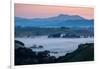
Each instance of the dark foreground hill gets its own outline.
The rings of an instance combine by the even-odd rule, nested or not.
[[[87,43],[85,44],[80,44],[78,49],[71,53],[69,53],[64,56],[59,57],[57,60],[57,62],[71,62],[84,61],[90,61],[94,60],[94,44],[92,43]]]
[[[94,60],[94,43],[86,43],[86,44],[80,44],[78,49],[75,51],[71,53],[69,53],[64,56],[61,56],[62,57],[56,58],[55,56],[50,56],[50,51],[48,51],[46,50],[46,51],[42,51],[42,52],[36,52],[31,50],[31,49],[27,48],[24,47],[24,45],[23,46],[21,42],[17,42],[17,43],[15,43],[15,65],[45,64],[45,63],[62,63],[62,62],[93,61]],[[20,46],[18,46],[19,44]],[[21,43],[21,46],[20,43]],[[15,41],[16,42],[16,41]]]

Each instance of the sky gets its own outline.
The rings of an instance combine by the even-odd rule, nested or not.
[[[14,6],[14,13],[16,17],[29,18],[29,19],[32,18],[45,18],[59,15],[59,14],[74,15],[78,15],[86,19],[93,19],[94,17],[94,9],[93,8],[85,7],[76,7],[62,6],[58,6],[50,5],[52,6],[48,5],[43,5],[29,4],[20,4],[16,3]]]

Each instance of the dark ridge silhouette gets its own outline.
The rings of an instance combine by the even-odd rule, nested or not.
[[[20,42],[22,41],[15,40],[15,43],[17,43],[23,46],[24,46],[24,43]]]
[[[70,62],[86,61],[93,61],[94,59],[94,43],[87,43],[85,44],[80,44],[77,50],[73,51],[72,53],[68,53],[64,56],[59,56],[61,57],[57,58],[54,56],[50,56],[50,51],[47,50],[39,52],[32,51],[32,49],[24,47],[23,48],[21,47],[15,49],[15,65],[25,65],[36,64],[40,64],[55,63]]]

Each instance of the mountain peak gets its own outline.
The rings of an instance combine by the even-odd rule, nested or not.
[[[57,15],[59,16],[51,17],[51,18],[56,19],[60,20],[59,19],[72,20],[84,20],[84,18],[78,15],[72,15],[62,14]]]
[[[70,15],[62,14],[57,15],[60,17],[63,16],[68,16]]]

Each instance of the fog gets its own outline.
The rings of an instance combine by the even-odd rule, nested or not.
[[[50,55],[58,57],[61,56],[66,55],[64,54],[72,52],[77,49],[79,44],[89,43],[93,43],[94,39],[92,38],[48,38],[45,36],[38,36],[40,37],[30,38],[15,38],[15,39],[20,41],[24,43],[26,48],[27,46],[28,48],[33,46],[34,45],[39,45],[37,46],[41,45],[44,47],[41,49],[36,49],[32,48],[33,51],[40,51],[49,50],[51,52],[58,52],[56,53],[50,53]]]

